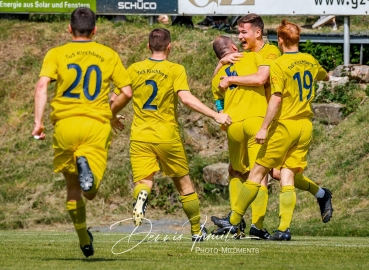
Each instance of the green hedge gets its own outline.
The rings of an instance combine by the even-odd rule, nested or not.
[[[301,52],[308,53],[314,56],[319,62],[327,71],[332,70],[339,65],[343,64],[343,57],[344,59],[343,50],[343,44],[329,44],[313,43],[308,41],[305,43],[300,43],[299,49]],[[360,62],[360,44],[350,44],[350,63],[355,64]],[[363,46],[363,65],[369,65],[369,46]],[[273,43],[276,45],[278,43]]]

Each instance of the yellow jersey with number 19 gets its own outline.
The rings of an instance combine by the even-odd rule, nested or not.
[[[103,122],[108,122],[112,116],[108,100],[108,95],[110,91],[110,80],[119,88],[129,85],[131,81],[127,72],[122,63],[118,54],[112,49],[106,46],[90,41],[76,41],[51,49],[45,56],[39,76],[46,76],[56,81],[56,91],[54,97],[51,102],[52,111],[50,116],[53,123],[60,119],[75,116],[87,116]]]
[[[182,90],[186,91],[190,91],[187,80],[187,75],[183,66],[166,60],[154,60],[149,58],[143,61],[132,64],[128,69],[128,73],[132,79],[133,101],[134,115],[131,130],[130,140],[154,143],[170,143],[180,138],[177,114],[178,97],[177,92]]]
[[[282,93],[282,100],[279,111],[275,117],[276,120],[312,118],[313,116],[313,112],[311,106],[312,101],[315,95],[314,80],[322,80],[326,77],[327,73],[326,71],[313,56],[309,54],[297,52],[285,53],[273,62],[270,69],[271,87],[271,93]]]

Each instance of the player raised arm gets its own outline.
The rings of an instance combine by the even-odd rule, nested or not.
[[[213,73],[213,77],[217,74],[223,65],[230,63],[235,63],[239,61],[243,56],[243,53],[234,52],[226,55],[222,58],[219,61]]]
[[[231,118],[226,114],[222,113],[218,113],[214,111],[201,102],[200,100],[193,95],[192,95],[190,91],[178,91],[178,95],[182,102],[187,106],[193,110],[198,112],[209,117],[213,118],[217,123],[229,126],[232,122]]]

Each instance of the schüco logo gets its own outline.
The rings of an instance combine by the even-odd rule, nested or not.
[[[253,5],[255,4],[255,0],[187,0],[195,6],[198,7],[204,7],[212,3],[214,3],[218,5],[219,6],[225,6],[244,5]]]
[[[156,2],[145,2],[142,0],[137,0],[137,2],[118,2],[118,9],[131,10],[155,10],[157,9],[157,5]]]

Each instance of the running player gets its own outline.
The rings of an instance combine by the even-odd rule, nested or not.
[[[284,19],[277,29],[278,41],[278,46],[284,54],[273,62],[270,69],[271,87],[271,96],[266,114],[261,128],[256,135],[256,141],[262,144],[255,165],[249,175],[248,179],[243,185],[241,189],[233,211],[228,220],[231,225],[235,225],[240,222],[247,208],[255,198],[260,187],[260,183],[271,168],[277,168],[281,170],[280,217],[280,226],[270,240],[291,240],[290,228],[293,212],[296,202],[294,179],[296,174],[303,171],[307,164],[306,155],[311,141],[313,112],[310,106],[315,94],[314,80],[329,80],[327,73],[311,55],[298,52],[298,46],[300,38],[300,30],[298,26],[288,22]]]
[[[231,125],[231,119],[227,114],[217,113],[206,106],[191,93],[188,85],[186,73],[183,66],[167,60],[171,49],[171,43],[170,32],[165,29],[155,29],[150,32],[148,48],[152,51],[151,57],[141,62],[137,62],[129,67],[128,71],[132,79],[134,115],[131,130],[130,157],[135,185],[133,194],[136,201],[133,210],[133,218],[136,226],[140,225],[144,217],[148,200],[153,184],[155,173],[161,169],[164,173],[172,178],[176,187],[180,194],[183,209],[186,214],[191,225],[192,241],[202,241],[206,235],[206,230],[200,224],[200,216],[198,196],[188,175],[189,171],[187,157],[180,137],[177,116],[178,97],[186,105],[192,109],[214,119],[218,123],[227,126]]]
[[[130,85],[131,81],[117,53],[110,48],[92,41],[92,37],[96,33],[95,18],[94,12],[87,8],[78,8],[72,12],[68,29],[72,37],[72,41],[62,46],[51,49],[45,56],[39,78],[35,90],[35,125],[31,135],[38,139],[45,139],[43,117],[47,101],[47,90],[49,83],[56,80],[56,93],[51,102],[51,120],[55,127],[53,138],[54,158],[54,171],[63,173],[66,180],[67,198],[66,207],[75,227],[83,254],[88,257],[94,254],[93,237],[86,225],[86,208],[83,196],[88,200],[92,200],[96,195],[106,168],[108,151],[111,134],[111,123],[118,122],[116,115],[111,112],[108,101],[108,94],[110,90],[110,80],[114,83],[121,92],[120,98],[114,101],[117,107],[122,107],[128,103],[132,94]]]

